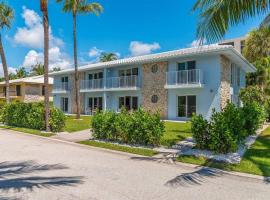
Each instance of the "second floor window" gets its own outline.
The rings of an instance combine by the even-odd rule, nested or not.
[[[68,85],[69,79],[66,75],[66,77],[62,77],[61,80],[62,85],[63,89],[68,89]]]
[[[45,86],[43,84],[42,89],[42,96],[45,96]]]
[[[241,72],[240,68],[234,64],[232,64],[231,67],[231,85],[235,85],[240,86],[240,85],[241,79],[240,81]]]
[[[119,70],[119,76],[138,76],[138,68],[131,68],[127,69]]]
[[[88,80],[98,79],[102,79],[103,77],[103,72],[97,72],[99,73],[94,73],[88,74]]]

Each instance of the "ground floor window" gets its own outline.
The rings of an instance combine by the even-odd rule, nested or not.
[[[178,117],[184,117],[188,118],[192,117],[192,114],[195,113],[196,113],[196,96],[178,96]]]
[[[61,97],[61,110],[66,113],[68,112],[68,109],[69,105],[68,107],[69,101],[70,100],[66,97]]]
[[[103,98],[101,97],[89,97],[88,100],[88,106],[90,113],[94,112],[98,110],[101,110],[99,111],[103,110]]]
[[[123,106],[124,107],[128,110],[132,110],[130,109],[137,110],[138,108],[138,97],[136,96],[125,96],[123,97],[119,97],[119,108],[120,110]]]

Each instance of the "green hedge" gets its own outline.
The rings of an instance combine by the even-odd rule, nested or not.
[[[44,130],[45,128],[45,117],[44,104],[42,103],[10,103],[10,104],[3,105],[5,106],[1,109],[1,121],[7,125],[12,126],[28,128],[40,130]],[[51,131],[55,132],[59,132],[60,131],[64,128],[65,124],[65,120],[66,118],[62,111],[52,106],[50,106],[50,118],[49,122],[51,130]]]
[[[230,102],[222,112],[218,112],[214,111],[209,122],[203,119],[201,115],[198,116],[194,115],[191,121],[192,122],[191,129],[193,137],[196,140],[197,148],[210,150],[219,153],[224,153],[233,152],[237,150],[239,144],[243,143],[245,138],[250,135],[255,134],[257,129],[262,125],[265,120],[265,113],[263,107],[255,102],[249,104],[245,104],[242,108],[238,108]]]
[[[105,111],[97,113],[92,119],[93,137],[97,139],[101,139],[105,140],[116,141],[129,144],[154,145],[160,145],[160,140],[165,131],[164,123],[160,119],[160,114],[151,114],[141,109],[137,110],[139,111],[128,112],[125,110],[123,110],[119,113],[109,111]]]

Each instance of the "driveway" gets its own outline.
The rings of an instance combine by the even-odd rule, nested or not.
[[[6,130],[0,130],[0,199],[42,199],[46,200],[63,199],[99,199],[103,200],[110,199],[114,200],[131,199],[137,200],[144,199],[171,199],[169,200],[189,199],[269,199],[270,193],[270,185],[261,180],[224,174],[220,171],[201,168],[194,168],[172,164],[163,163],[163,159],[152,159],[126,154],[116,153],[99,149],[86,147],[66,142],[57,141],[52,139],[42,138]]]

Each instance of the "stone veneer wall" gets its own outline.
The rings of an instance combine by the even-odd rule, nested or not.
[[[147,110],[154,112],[159,111],[163,119],[167,118],[167,114],[168,100],[167,101],[168,96],[168,92],[164,87],[166,83],[166,74],[168,66],[168,62],[159,62],[157,63],[143,64],[142,67],[142,107]],[[151,99],[153,95],[157,95],[158,99],[157,103],[152,103]],[[152,68],[153,64],[158,66],[156,74],[152,72]]]
[[[228,100],[232,99],[231,98],[230,92],[231,80],[231,64],[230,60],[226,57],[222,55],[220,56],[221,68],[221,77],[220,94],[220,103],[221,109],[224,109],[226,107]]]
[[[76,101],[75,86],[75,73],[71,74],[70,80],[71,92],[71,111],[74,115],[76,112],[76,103],[75,99]],[[80,95],[80,101],[81,113],[84,114],[84,93],[79,93]],[[83,72],[79,72],[79,84],[80,86],[80,81],[84,79],[84,74]]]

